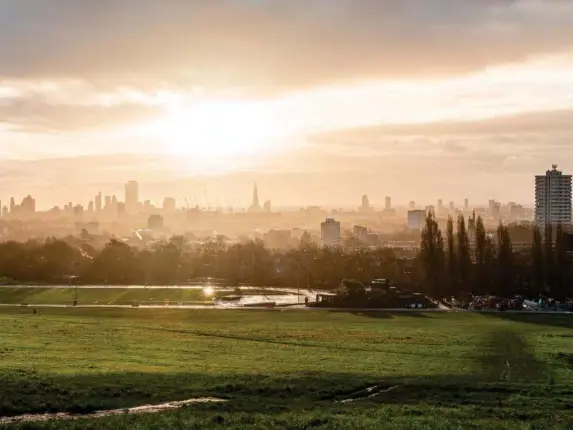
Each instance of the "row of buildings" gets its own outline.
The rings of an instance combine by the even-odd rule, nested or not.
[[[560,225],[570,229],[572,222],[572,175],[567,175],[557,169],[558,165],[553,165],[551,170],[547,170],[545,174],[535,176],[535,207],[533,212],[535,224],[541,228],[547,225]],[[505,206],[494,200],[489,200],[487,208],[474,209],[476,214],[489,217],[489,219],[498,222],[504,219],[508,221],[519,221],[527,219],[524,207],[512,202]],[[433,211],[437,216],[450,215],[457,213],[452,202],[446,210],[443,204],[442,200],[438,200],[437,208],[428,205],[425,209],[419,210],[415,209],[415,202],[410,202],[410,209],[407,214],[407,223],[408,229],[415,231],[423,228],[427,213]],[[339,244],[341,239],[341,224],[333,218],[327,218],[321,225],[321,238],[323,246],[331,246]],[[369,233],[366,227],[355,226],[353,233],[358,240],[365,241]],[[368,213],[373,211],[367,196],[362,196],[362,204],[359,209],[360,213]],[[391,198],[386,196],[384,212],[392,211]],[[469,201],[465,198],[464,209],[467,214],[469,208]],[[458,214],[464,211],[457,211]]]

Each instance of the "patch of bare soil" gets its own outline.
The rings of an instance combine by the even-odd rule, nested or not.
[[[219,403],[228,401],[224,399],[205,397],[207,398],[197,398],[180,401],[169,402],[155,405],[145,405],[131,408],[110,410],[105,410],[84,414],[57,413],[47,414],[28,414],[11,417],[0,418],[0,424],[30,423],[35,422],[42,422],[56,420],[73,420],[82,419],[99,418],[117,415],[131,414],[154,413],[161,412],[166,410],[177,409],[188,405],[204,403]]]

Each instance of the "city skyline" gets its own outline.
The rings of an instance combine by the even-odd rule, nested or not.
[[[299,209],[311,207],[322,207],[326,209],[352,209],[366,214],[372,211],[387,211],[396,208],[414,210],[433,208],[438,210],[447,209],[453,213],[453,209],[466,211],[477,208],[487,208],[494,202],[501,204],[495,199],[489,199],[484,202],[472,202],[467,197],[458,202],[451,200],[446,204],[444,198],[439,198],[434,201],[422,201],[394,199],[394,196],[385,195],[382,201],[372,202],[368,194],[358,195],[354,202],[342,204],[319,205],[311,203],[306,205],[293,205],[287,206],[275,205],[271,199],[264,199],[264,204],[260,205],[259,188],[257,183],[253,184],[251,200],[245,199],[248,203],[241,205],[220,205],[218,200],[216,205],[212,205],[205,189],[202,201],[183,196],[179,198],[172,196],[165,196],[153,199],[146,196],[141,184],[135,180],[129,180],[123,186],[123,194],[97,192],[94,196],[85,197],[82,201],[64,200],[63,204],[47,205],[38,205],[36,197],[33,192],[26,194],[22,199],[22,204],[18,205],[18,196],[11,196],[4,199],[0,198],[0,209],[12,211],[15,206],[33,207],[34,211],[46,211],[56,208],[64,209],[68,206],[72,207],[81,206],[84,211],[90,207],[90,211],[99,212],[113,204],[123,203],[128,213],[136,213],[145,204],[158,208],[169,207],[175,209],[194,208],[218,210],[226,210],[231,209],[255,213],[260,212],[270,212],[271,206],[277,210]],[[524,204],[513,200],[504,203],[520,205],[527,208],[533,208],[536,204]],[[558,165],[553,165],[554,170]]]
[[[528,179],[558,159],[563,171],[573,171],[572,129],[573,107],[573,32],[568,18],[573,12],[573,3],[556,1],[428,2],[347,0],[328,2],[279,1],[255,2],[239,1],[195,2],[167,0],[159,8],[154,1],[118,0],[104,10],[112,40],[101,37],[100,9],[68,0],[53,0],[48,6],[33,0],[22,0],[0,4],[0,166],[4,187],[19,196],[32,191],[50,204],[99,192],[120,194],[117,186],[136,176],[154,200],[170,193],[182,199],[196,183],[198,197],[207,189],[225,205],[253,183],[272,190],[278,206],[352,204],[357,189],[379,202],[391,191],[397,203],[401,195],[417,201],[452,200],[533,202]],[[181,40],[202,40],[197,46]],[[65,9],[65,16],[50,12]],[[335,188],[336,200],[327,194]]]

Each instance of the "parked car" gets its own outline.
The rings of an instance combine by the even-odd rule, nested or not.
[[[413,309],[421,309],[426,307],[423,304],[419,303],[412,303],[407,305],[406,304],[406,308]]]

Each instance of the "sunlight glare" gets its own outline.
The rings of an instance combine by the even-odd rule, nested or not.
[[[219,159],[237,156],[254,155],[278,149],[282,131],[279,123],[270,110],[263,103],[217,101],[205,103],[188,109],[183,109],[172,112],[153,126],[153,131],[166,145],[166,152],[173,155],[197,157],[211,159]]]
[[[207,286],[203,288],[203,293],[205,297],[211,297],[213,296],[215,292],[213,287],[209,286]]]

